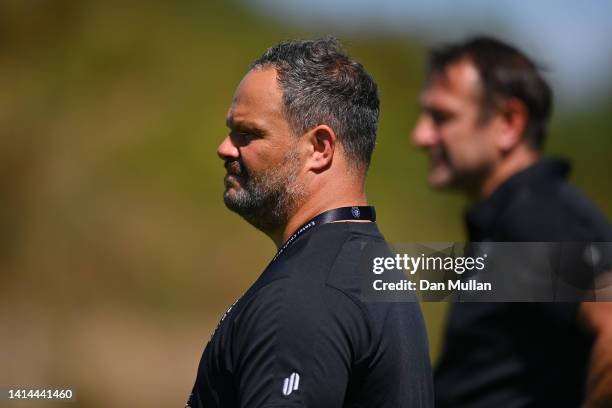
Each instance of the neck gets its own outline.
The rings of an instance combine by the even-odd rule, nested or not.
[[[472,195],[475,200],[489,197],[498,187],[515,174],[534,164],[540,159],[541,153],[531,148],[524,144],[521,144],[500,161],[493,169],[489,175],[479,187]]]
[[[323,190],[319,193],[314,194],[302,203],[293,213],[289,218],[287,223],[277,230],[266,234],[274,241],[275,245],[279,248],[304,224],[316,216],[326,211],[340,207],[359,206],[367,205],[367,200],[362,186],[357,189],[344,188],[346,189],[327,189]]]

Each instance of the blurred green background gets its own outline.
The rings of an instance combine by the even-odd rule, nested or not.
[[[315,31],[299,30],[256,14],[238,3],[139,1],[0,1],[0,387],[72,387],[78,402],[45,407],[183,406],[193,384],[201,352],[221,314],[259,275],[276,250],[270,240],[223,207],[222,197],[224,168],[215,151],[225,134],[224,118],[235,88],[252,60],[273,44],[283,39],[335,33],[332,27],[321,27]],[[368,198],[378,209],[380,227],[391,242],[464,240],[461,215],[466,203],[461,196],[431,192],[425,182],[427,157],[410,145],[409,134],[418,112],[417,96],[421,87],[425,45],[401,35],[339,36],[351,55],[364,64],[379,83],[382,105],[379,139],[368,181]],[[612,100],[570,114],[556,115],[546,151],[570,158],[576,167],[571,179],[608,215],[612,214],[611,169]],[[424,303],[433,359],[437,356],[446,304]]]

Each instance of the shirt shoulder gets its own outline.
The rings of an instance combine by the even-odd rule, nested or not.
[[[606,241],[612,240],[612,232],[609,222],[599,209],[576,188],[563,180],[557,180],[544,185],[540,184],[537,189],[533,186],[519,190],[497,222],[496,235],[501,236],[495,240],[520,241]]]

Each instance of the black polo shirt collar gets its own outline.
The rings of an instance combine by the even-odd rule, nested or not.
[[[466,211],[465,218],[470,241],[480,241],[490,239],[496,221],[515,198],[520,196],[521,192],[549,183],[554,180],[561,180],[566,179],[571,169],[570,163],[565,160],[546,158],[540,160],[533,165],[513,175],[494,191],[489,197],[478,202]]]

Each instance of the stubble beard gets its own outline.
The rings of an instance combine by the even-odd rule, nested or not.
[[[463,168],[457,165],[451,158],[446,150],[442,148],[438,148],[430,151],[430,159],[432,163],[432,167],[430,170],[429,181],[431,186],[436,189],[444,189],[452,191],[462,191],[471,194],[479,189],[490,174],[492,170],[490,165],[483,165],[473,168]]]
[[[228,209],[237,213],[248,222],[260,230],[266,232],[276,231],[286,225],[290,217],[295,211],[305,194],[304,186],[298,181],[299,159],[296,152],[290,151],[278,167],[273,167],[257,172],[249,171],[239,160],[226,162],[228,173],[225,178],[226,189],[224,195],[224,201]],[[232,175],[240,177],[240,182],[230,179]]]

